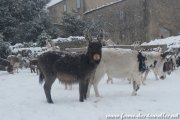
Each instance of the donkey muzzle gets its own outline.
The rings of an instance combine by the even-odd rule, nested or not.
[[[97,53],[93,55],[93,60],[98,61],[102,58],[101,57],[100,54]]]

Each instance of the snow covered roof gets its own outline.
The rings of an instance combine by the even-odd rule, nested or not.
[[[47,4],[46,8],[47,6],[47,8],[52,6],[62,1],[63,0],[52,0]]]
[[[180,48],[180,35],[178,36],[172,36],[167,38],[161,39],[157,39],[153,40],[148,43],[146,43],[146,42],[141,45],[156,45],[167,44],[167,45],[169,49],[174,48]]]
[[[117,1],[109,3],[107,3],[103,5],[96,8],[94,8],[84,12],[84,14],[86,14],[93,11],[106,7],[117,3],[122,1],[124,0],[117,0]]]

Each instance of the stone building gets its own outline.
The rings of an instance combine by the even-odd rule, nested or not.
[[[171,36],[180,35],[180,13],[180,0],[147,0],[149,16],[148,21],[148,39],[153,39],[162,37],[166,37]]]
[[[118,44],[131,44],[135,41],[148,41],[153,39],[166,37],[180,34],[180,0],[62,0],[62,1],[48,8],[49,10],[50,16],[53,23],[59,24],[61,20],[63,12],[72,13],[76,13],[78,18],[89,19],[93,21],[96,20],[102,21],[104,23],[104,32],[108,33],[108,37]]]
[[[60,24],[61,20],[62,17],[64,12],[68,13],[72,13],[77,15],[78,18],[82,18],[83,17],[83,13],[90,10],[101,6],[107,3],[113,2],[118,0],[59,0],[59,2],[50,6],[48,6],[49,14],[50,18],[52,22],[52,23],[59,24]]]

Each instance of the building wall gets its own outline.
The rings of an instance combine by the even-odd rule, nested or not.
[[[150,16],[149,19],[149,24],[148,29],[149,27],[148,35],[148,39],[156,39],[156,38],[172,36],[180,34],[180,13],[180,0],[149,0],[148,3]]]
[[[153,39],[162,38],[170,36],[179,35],[180,33],[180,0],[122,0],[122,1],[115,4],[92,11],[85,14],[85,18],[95,20],[93,19],[98,19],[105,22],[110,24],[104,27],[104,30],[109,33],[109,38],[110,38],[117,43],[126,44],[131,44],[135,41],[149,41]]]
[[[49,14],[51,22],[55,24],[60,24],[62,16],[63,16],[64,11],[64,7],[65,1],[62,1],[50,7],[48,7]]]
[[[77,8],[77,5],[76,0],[64,0],[48,8],[50,17],[52,23],[60,24],[62,20],[63,14],[64,12],[69,13],[76,14],[78,17],[78,14],[81,19],[83,17],[81,17],[83,13],[83,0],[80,0],[80,2],[81,8]]]
[[[66,5],[67,11],[65,12],[70,13],[76,14],[79,18],[82,18],[83,14],[86,11],[90,11],[88,10],[93,9],[103,5],[107,3],[110,3],[118,0],[80,0],[80,8],[77,8],[77,0],[62,0],[62,1],[52,6],[48,7],[49,13],[51,20],[52,24],[53,23],[59,24],[62,19],[62,18],[64,11],[64,5]]]
[[[134,1],[128,0],[123,0],[119,2],[103,8],[87,13],[84,15],[85,19],[90,19],[94,20],[97,19],[101,21],[106,23],[103,29],[109,34],[109,38],[116,42],[118,44],[131,44],[135,41],[142,41],[146,40],[146,28],[144,27],[146,23],[144,20],[145,20],[145,17],[143,3],[144,5],[143,0],[132,0]]]
[[[79,18],[82,18],[84,11],[84,0],[78,0],[80,3],[80,8],[77,7],[77,0],[66,0],[67,9],[67,13],[77,14],[75,15]]]

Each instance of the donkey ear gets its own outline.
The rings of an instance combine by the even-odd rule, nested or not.
[[[97,39],[100,43],[103,39],[103,30],[101,29],[97,37]]]
[[[85,39],[89,41],[90,43],[92,40],[92,38],[90,34],[89,30],[86,29],[84,32]]]
[[[169,56],[169,52],[165,52],[161,54],[161,56],[164,60],[168,54]]]

